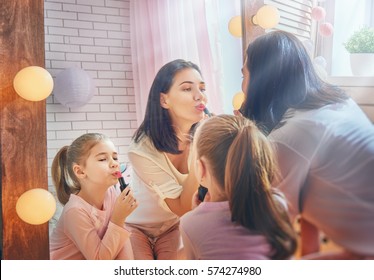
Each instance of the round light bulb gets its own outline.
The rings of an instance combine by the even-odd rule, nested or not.
[[[238,37],[242,37],[242,31],[241,16],[236,16],[230,19],[228,26],[229,31],[233,36]]]
[[[45,223],[49,221],[53,216],[56,210],[56,201],[53,195],[48,191],[44,189],[40,188],[37,188],[26,191],[18,198],[16,205],[16,212],[20,218],[25,222],[33,225],[37,225]]]
[[[243,92],[239,92],[235,94],[233,98],[232,103],[234,110],[239,110],[241,108],[243,101],[244,103],[245,98],[245,94]]]
[[[255,25],[259,25],[260,26],[264,29],[268,29],[273,28],[279,23],[280,19],[280,15],[278,10],[276,7],[269,5],[265,5],[260,8],[257,12],[255,16],[253,16],[252,21]]]
[[[28,66],[19,71],[16,75],[13,80],[13,84],[14,88],[18,95],[27,100],[32,101],[39,101],[47,98],[52,92],[54,83],[53,84],[53,79],[49,72],[43,68],[38,66]]]

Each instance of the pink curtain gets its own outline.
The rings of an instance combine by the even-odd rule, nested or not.
[[[216,114],[223,113],[223,107],[220,86],[221,75],[218,56],[216,42],[214,42],[214,36],[209,37],[206,16],[205,0],[131,0],[130,5],[130,15],[132,60],[134,87],[138,125],[142,122],[145,112],[149,90],[157,72],[165,63],[178,58],[186,59],[195,63],[200,67],[204,79],[206,83],[208,102],[208,108]]]

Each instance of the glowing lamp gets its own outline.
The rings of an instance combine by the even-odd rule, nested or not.
[[[235,94],[233,98],[232,103],[234,110],[239,110],[241,108],[243,101],[244,103],[245,98],[245,94],[243,92],[239,92]]]
[[[80,107],[86,104],[91,100],[94,95],[95,91],[95,87],[93,81],[89,75],[83,69],[77,68],[68,68],[57,74],[55,80],[55,87],[53,91],[54,95],[58,102],[67,107],[72,108]]]
[[[16,75],[13,80],[13,86],[18,95],[25,99],[29,101],[39,101],[47,98],[51,93],[53,89],[54,84],[53,79],[49,72],[43,68],[38,66],[28,66],[19,71]]]
[[[241,16],[236,16],[230,19],[228,26],[229,31],[231,34],[232,35],[236,37],[242,37],[242,29]]]
[[[273,28],[279,23],[280,19],[280,14],[277,8],[273,6],[269,5],[264,5],[266,6],[262,6],[252,18],[252,22],[254,25],[258,25],[262,27],[264,29],[268,29]]]
[[[44,189],[39,188],[35,188],[27,191],[22,194],[18,199],[16,205],[16,212],[22,221],[34,225],[42,224],[48,222],[53,216],[56,210],[56,201],[54,197],[51,193]]]

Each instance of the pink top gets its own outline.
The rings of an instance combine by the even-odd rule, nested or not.
[[[131,244],[129,240],[130,232],[123,227],[118,226],[110,221],[114,203],[119,193],[114,187],[110,187],[107,191],[103,206],[103,210],[100,210],[89,204],[77,195],[72,194],[68,202],[64,207],[56,227],[53,232],[50,239],[50,258],[53,260],[71,259],[69,260],[86,259],[133,259]]]
[[[253,233],[248,229],[240,225],[231,222],[231,213],[229,209],[228,201],[222,202],[203,202],[198,207],[182,216],[180,222],[180,229],[182,236],[187,260],[188,259],[219,260],[241,260],[248,259],[257,260],[270,259],[271,251],[271,246],[265,237],[261,235]]]

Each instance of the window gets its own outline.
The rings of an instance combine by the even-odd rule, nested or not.
[[[327,65],[326,69],[329,76],[353,76],[350,65],[350,55],[343,45],[354,32],[364,26],[374,27],[374,1],[370,0],[356,0],[347,1],[329,0],[318,4],[326,9],[326,20],[334,25],[334,32],[332,37],[325,37],[317,36],[317,44],[316,55],[322,56],[326,59]]]

